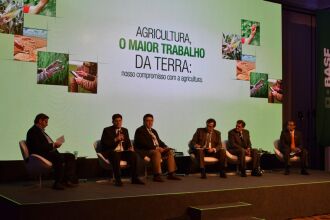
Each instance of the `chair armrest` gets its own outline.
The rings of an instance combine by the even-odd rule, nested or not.
[[[52,162],[51,162],[45,158],[37,154],[32,154],[29,156],[28,163],[32,163],[32,161],[35,161],[43,164],[44,165],[51,167],[52,166]]]
[[[104,157],[101,153],[97,153],[98,158],[103,162],[109,164],[110,164],[109,160]]]
[[[276,148],[274,148],[274,152],[276,156],[280,159],[283,159],[283,153],[282,155],[281,151]]]
[[[227,150],[226,151],[226,156],[229,160],[233,161],[237,161],[238,158],[236,158],[238,157],[232,154]]]
[[[39,155],[35,154],[31,154],[25,164],[27,166],[25,166],[28,172],[32,175],[38,175],[42,174],[47,173],[51,170],[52,166],[53,166],[51,162],[43,157]]]

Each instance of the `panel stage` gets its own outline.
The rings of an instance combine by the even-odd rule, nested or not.
[[[330,174],[322,171],[310,171],[311,175],[307,176],[300,175],[298,170],[293,170],[289,176],[283,175],[283,171],[266,172],[263,177],[255,177],[249,176],[245,178],[235,175],[228,175],[227,179],[220,178],[215,174],[209,174],[207,179],[200,179],[199,174],[194,174],[182,177],[182,181],[173,181],[167,180],[163,183],[153,182],[151,177],[145,180],[147,185],[131,185],[127,179],[122,187],[117,187],[108,181],[98,181],[98,179],[91,179],[86,182],[82,182],[77,188],[72,188],[61,191],[51,189],[52,181],[45,180],[41,189],[30,182],[19,182],[0,184],[0,197],[1,219],[72,219],[76,218],[83,219],[286,219],[296,217],[330,213]]]

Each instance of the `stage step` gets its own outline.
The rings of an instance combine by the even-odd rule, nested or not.
[[[244,220],[249,220],[247,219],[255,220],[260,218],[252,217],[251,213],[249,213],[249,208],[253,205],[245,202],[234,202],[232,203],[218,204],[200,205],[192,206],[188,208],[188,213],[189,217],[193,220],[198,220],[219,219]]]

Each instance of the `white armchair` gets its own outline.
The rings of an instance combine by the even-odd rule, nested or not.
[[[226,150],[226,156],[228,163],[233,164],[237,165],[236,166],[236,172],[239,172],[239,161],[237,156],[230,153],[227,149],[228,144],[228,140],[224,140],[223,142],[223,146]],[[252,161],[252,157],[248,156],[245,156],[245,159],[246,163],[250,163]]]
[[[102,155],[101,151],[101,147],[100,140],[96,140],[93,144],[95,150],[97,155],[100,166],[104,169],[108,170],[112,170],[112,166],[109,160]],[[121,160],[120,163],[120,168],[123,169],[127,168],[128,166],[128,165],[127,161]],[[99,181],[102,182],[104,181]]]
[[[277,158],[282,162],[284,162],[283,155],[280,150],[279,146],[280,140],[278,139],[276,140],[275,140],[273,144],[274,144],[274,152]],[[298,162],[300,159],[300,157],[298,156],[294,156],[290,158],[290,162]]]
[[[50,172],[53,166],[51,162],[43,157],[37,154],[29,154],[29,151],[25,140],[20,140],[19,143],[20,148],[23,158],[25,162],[25,166],[28,172],[31,176],[38,176],[39,178],[39,187],[42,187],[42,175]]]

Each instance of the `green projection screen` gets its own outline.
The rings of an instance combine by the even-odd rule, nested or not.
[[[92,143],[100,138],[104,127],[111,125],[111,115],[120,112],[123,116],[123,125],[128,129],[132,140],[136,128],[142,125],[142,118],[145,113],[152,113],[155,119],[154,126],[161,138],[167,145],[187,154],[188,143],[197,127],[205,127],[205,121],[209,118],[215,118],[223,140],[227,139],[227,132],[235,126],[236,120],[241,119],[245,120],[254,147],[272,151],[273,141],[279,137],[282,123],[282,105],[271,99],[268,84],[272,85],[282,78],[281,5],[259,0],[170,0],[166,1],[152,0],[100,0],[96,1],[56,0],[56,16],[24,14],[23,35],[30,37],[25,46],[33,46],[34,52],[29,51],[17,52],[22,36],[1,32],[0,37],[0,73],[1,79],[0,94],[1,98],[0,119],[0,160],[17,160],[22,158],[18,144],[20,140],[25,139],[27,130],[32,126],[35,115],[42,112],[47,114],[50,118],[46,131],[54,139],[64,134],[66,141],[60,149],[61,152],[78,151],[78,156],[96,157]],[[72,90],[71,81],[76,77],[73,73],[83,66],[85,61],[96,65],[93,91],[80,87],[76,90]],[[62,76],[42,81],[40,73],[49,67],[51,57],[54,62],[60,59],[53,71],[60,69]],[[33,56],[26,57],[31,52]]]

